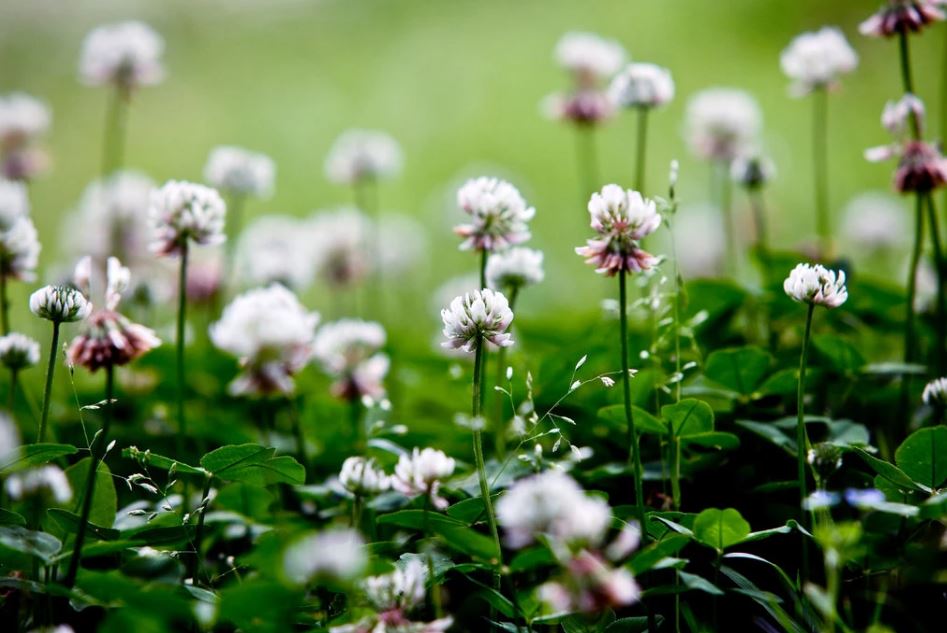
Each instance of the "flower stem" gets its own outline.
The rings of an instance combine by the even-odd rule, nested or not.
[[[765,204],[763,194],[759,188],[749,191],[750,202],[754,217],[754,221],[756,232],[756,244],[757,254],[764,268],[768,268],[769,256],[767,228]]]
[[[819,240],[819,250],[823,257],[831,257],[832,253],[831,223],[829,210],[828,155],[828,93],[826,88],[819,88],[813,94],[813,119],[812,138],[815,198],[816,220],[816,227]]]
[[[728,163],[724,161],[717,161],[715,165],[715,174],[716,184],[718,188],[716,194],[724,226],[726,253],[726,265],[728,274],[735,275],[738,267],[735,229],[731,206],[731,183],[728,170]]]
[[[102,160],[102,176],[103,180],[122,167],[124,160],[124,145],[128,94],[124,88],[118,85],[112,94],[107,107]]]
[[[649,110],[645,107],[638,108],[637,121],[637,151],[636,156],[635,189],[643,193],[645,184],[646,174],[647,130],[648,132],[648,118]]]
[[[944,349],[947,342],[947,305],[945,305],[945,276],[947,276],[947,264],[945,264],[933,194],[928,192],[923,196],[926,198],[936,272],[937,272],[937,317],[935,321],[937,334],[936,339],[937,376],[947,375],[947,350]]]
[[[213,473],[208,473],[205,478],[200,504],[198,511],[198,521],[195,533],[194,546],[194,552],[189,561],[189,575],[195,582],[199,581],[206,581],[206,578],[197,579],[197,575],[202,569],[201,561],[202,555],[201,555],[205,515],[210,502],[209,497],[210,490],[213,479]]]
[[[899,56],[902,81],[904,92],[910,94],[914,94],[913,80],[911,66],[908,33],[903,30],[899,32]],[[910,118],[911,129],[914,140],[920,139],[920,123],[917,116],[912,112]]]
[[[185,406],[186,383],[185,378],[185,341],[187,286],[188,245],[185,240],[181,247],[181,254],[179,274],[178,301],[178,307],[176,337],[177,402],[178,433],[179,449],[183,449],[183,442],[187,435],[187,428]]]
[[[924,232],[923,201],[922,195],[918,194],[916,198],[915,227],[915,239],[909,269],[909,277],[907,283],[907,299],[904,336],[904,363],[911,363],[914,359],[914,339],[916,279],[921,256]]]
[[[7,276],[4,272],[0,271],[0,330],[4,336],[9,334],[9,313],[8,290],[8,280]]]
[[[505,452],[505,435],[504,414],[503,412],[505,395],[499,392],[495,392],[495,414],[494,427],[495,439],[495,451],[498,458],[503,459]],[[497,354],[497,364],[495,385],[501,385],[505,379],[506,363],[506,347],[500,347]],[[515,311],[515,305],[519,290],[519,287],[514,285],[509,288],[509,307],[511,311]]]
[[[108,434],[111,426],[114,377],[114,369],[112,365],[106,365],[105,403],[103,409],[103,422],[101,430],[94,436],[90,448],[90,463],[83,496],[77,531],[68,570],[63,582],[66,587],[70,588],[74,585],[81,557],[81,552],[85,538],[94,495],[99,463],[104,459],[108,444]]]
[[[229,198],[227,208],[227,225],[228,237],[225,246],[226,253],[225,288],[236,288],[236,265],[237,245],[242,230],[243,220],[243,211],[245,204],[245,195],[234,194]]]
[[[15,403],[15,398],[18,380],[18,370],[14,368],[10,372],[10,384],[8,398],[8,410],[12,416]]]
[[[805,379],[812,322],[815,304],[809,302],[807,312],[806,323],[799,368],[799,378],[797,390],[797,423],[796,436],[797,474],[799,494],[800,525],[807,528],[807,513],[804,507],[804,502],[807,496],[807,483],[806,462],[809,443],[805,425],[804,401],[805,391]],[[806,535],[802,535],[802,554],[801,565],[803,582],[808,578],[808,544]]]
[[[643,492],[643,473],[638,436],[634,420],[631,398],[628,352],[627,296],[626,272],[622,270],[619,274],[619,308],[620,320],[622,380],[623,386],[624,405],[627,428],[627,441],[629,448],[629,460],[633,463],[636,513],[644,539],[647,540],[647,526],[645,520],[645,514]]]
[[[42,443],[45,439],[53,378],[55,370],[55,361],[57,354],[60,327],[61,323],[58,321],[53,321],[53,330],[48,361],[44,391],[43,405],[38,435],[37,439],[37,443]]]
[[[473,447],[480,488],[489,527],[496,551],[496,569],[494,575],[495,588],[499,588],[500,575],[499,571],[502,567],[502,552],[496,520],[492,504],[484,459],[481,432],[477,425],[481,414],[482,406],[481,391],[483,372],[483,359],[485,351],[485,340],[481,337],[476,348],[471,407],[474,427],[473,436]]]
[[[350,423],[355,434],[355,448],[357,453],[363,453],[367,447],[367,442],[365,425],[363,421],[360,400],[356,397],[352,397],[349,402]]]
[[[579,185],[580,189],[579,193],[580,203],[583,210],[592,191],[597,188],[595,184],[598,178],[597,152],[594,125],[579,125],[576,129],[576,151]]]
[[[479,270],[479,281],[481,289],[487,289],[486,271],[487,263],[489,254],[487,250],[481,250],[481,256]]]

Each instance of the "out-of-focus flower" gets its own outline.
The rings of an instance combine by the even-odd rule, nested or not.
[[[311,240],[311,248],[315,258],[317,272],[331,287],[345,287],[359,283],[375,268],[368,246],[374,242],[374,228],[370,220],[366,215],[354,208],[343,208],[336,211],[316,213],[309,221],[308,234]]]
[[[275,164],[268,156],[238,147],[228,146],[218,146],[211,151],[203,174],[208,184],[222,192],[236,196],[251,196],[261,198],[269,197],[273,190],[275,174]]]
[[[514,316],[505,297],[502,293],[488,289],[481,289],[454,298],[448,308],[441,310],[441,315],[444,326],[443,333],[447,340],[441,345],[446,348],[455,349],[459,348],[467,352],[475,351],[484,339],[500,347],[508,347],[514,344],[508,330]]]
[[[547,96],[541,103],[541,108],[544,114],[550,119],[574,123],[582,125],[592,125],[611,118],[615,112],[615,105],[606,92],[594,89],[585,89],[567,93],[555,93]]]
[[[583,550],[570,559],[565,566],[565,572],[559,581],[551,581],[542,585],[539,590],[539,598],[551,607],[554,612],[579,612],[589,614],[598,613],[606,609],[627,606],[640,600],[640,589],[631,572],[622,567],[615,568],[610,565],[598,554]]]
[[[29,302],[30,310],[37,316],[58,323],[81,321],[87,317],[92,310],[92,305],[78,289],[66,286],[53,286],[49,285],[35,291],[31,296]]]
[[[535,209],[528,206],[518,189],[508,182],[496,178],[480,177],[466,182],[458,191],[457,200],[461,209],[471,217],[470,222],[456,226],[454,232],[465,239],[460,248],[464,250],[497,251],[523,242],[531,238],[527,223],[535,216]]]
[[[316,335],[313,347],[313,354],[325,371],[335,379],[332,390],[337,397],[353,400],[366,396],[376,399],[383,397],[385,393],[383,382],[389,368],[389,358],[380,352],[386,341],[385,331],[380,324],[356,319],[342,319],[324,325]]]
[[[797,96],[803,96],[815,90],[834,87],[841,75],[850,73],[857,67],[858,57],[840,30],[834,27],[824,27],[817,31],[804,33],[796,37],[782,53],[780,59],[781,69],[793,82],[792,93]]]
[[[284,552],[283,561],[284,573],[289,581],[301,585],[323,581],[341,583],[353,581],[362,573],[367,563],[367,556],[362,538],[357,531],[349,529],[330,529],[323,532],[305,536],[291,543]]]
[[[882,115],[882,125],[894,136],[895,141],[889,145],[870,148],[865,151],[865,159],[875,162],[896,158],[900,159],[894,177],[894,187],[901,192],[927,192],[947,184],[947,160],[935,145],[912,137],[908,133],[909,129],[916,130],[919,135],[923,135],[924,123],[924,105],[915,95],[906,95],[897,102],[887,102]]]
[[[575,546],[595,546],[600,545],[611,523],[612,513],[607,503],[601,499],[587,495],[569,475],[557,470],[551,470],[517,481],[497,503],[497,520],[504,529],[506,542],[509,547],[519,549],[535,541],[541,535],[549,537],[564,545]]]
[[[901,33],[920,32],[924,27],[945,19],[945,12],[938,7],[938,0],[887,0],[885,5],[861,24],[859,30],[863,35],[879,37],[891,37]]]
[[[890,194],[872,192],[859,195],[847,204],[843,212],[842,235],[854,245],[870,253],[875,253],[879,250],[897,248],[904,243],[907,227],[904,208],[898,199]]]
[[[355,495],[362,496],[372,496],[388,490],[390,486],[390,477],[385,474],[383,470],[376,465],[374,459],[357,456],[347,457],[343,464],[339,476],[339,481],[345,489]]]
[[[447,501],[437,495],[442,482],[452,476],[455,468],[455,460],[439,450],[431,448],[418,449],[414,448],[411,454],[401,454],[395,468],[391,483],[393,489],[409,497],[427,496],[435,507],[443,509],[447,507]]]
[[[71,364],[84,366],[93,373],[101,368],[108,368],[127,364],[160,345],[161,341],[151,329],[131,321],[117,312],[118,305],[130,282],[130,270],[122,266],[119,260],[113,257],[108,259],[107,282],[104,309],[94,310],[86,323],[83,332],[71,341],[67,351],[67,356]],[[77,267],[76,282],[81,287],[89,281],[90,260],[86,258]],[[90,292],[87,286],[84,291]]]
[[[311,286],[315,273],[315,254],[307,234],[309,228],[305,222],[291,216],[267,215],[256,220],[243,231],[238,241],[236,259],[237,278],[249,286],[280,283],[297,291],[304,291]]]
[[[194,257],[189,263],[186,285],[186,292],[187,300],[194,304],[211,304],[215,302],[220,292],[224,277],[223,264],[221,254],[216,249],[203,256]]]
[[[896,140],[904,137],[909,133],[912,117],[920,126],[924,122],[926,111],[923,101],[912,94],[906,94],[896,101],[887,101],[882,112],[881,121],[883,126]]]
[[[0,275],[10,278],[27,281],[34,280],[41,247],[36,229],[31,219],[26,216],[21,216],[12,222],[9,228],[0,230]]]
[[[609,89],[609,96],[616,105],[628,108],[653,108],[663,106],[673,99],[675,92],[675,86],[670,71],[660,66],[649,63],[631,63],[612,79]]]
[[[37,341],[21,333],[13,332],[0,338],[0,362],[10,370],[17,371],[36,365],[40,358],[40,347]]]
[[[807,510],[812,511],[833,507],[839,503],[840,497],[838,493],[828,491],[819,489],[813,492],[803,501],[803,508]]]
[[[543,263],[543,252],[523,247],[516,247],[508,250],[491,254],[488,259],[486,267],[486,278],[490,287],[498,290],[517,289],[542,282],[544,278]]]
[[[376,257],[379,268],[389,277],[410,269],[427,259],[428,242],[425,226],[409,215],[397,213],[384,213],[378,218],[377,233],[377,244],[378,250]]]
[[[21,444],[19,432],[17,427],[13,420],[7,413],[0,411],[0,462],[5,462],[8,457],[18,450]]]
[[[385,132],[370,130],[353,129],[345,132],[336,139],[327,156],[325,164],[325,172],[328,179],[333,183],[351,185],[367,180],[380,180],[395,176],[400,172],[403,161],[402,151],[397,141]]]
[[[713,206],[705,204],[683,205],[675,216],[672,226],[675,243],[676,262],[686,279],[713,277],[721,273],[724,266],[726,251],[726,241],[718,210]]]
[[[282,393],[291,393],[294,388],[293,375],[304,367],[312,357],[314,332],[319,319],[318,313],[308,312],[291,291],[277,283],[267,287],[251,290],[238,296],[224,309],[221,319],[210,327],[210,339],[215,346],[237,357],[243,372],[230,384],[230,392],[235,395]]]
[[[596,266],[596,272],[612,276],[619,272],[641,272],[649,269],[657,263],[657,259],[640,247],[640,241],[660,226],[661,216],[657,213],[655,201],[643,197],[638,191],[623,189],[616,184],[605,185],[600,192],[593,193],[588,204],[592,227],[599,236],[594,239],[589,239],[586,246],[576,248],[576,253],[586,258],[586,262]]]
[[[140,86],[157,84],[165,77],[161,59],[164,49],[164,42],[160,35],[144,23],[137,21],[127,21],[115,24],[99,26],[88,33],[83,43],[79,63],[79,77],[85,83],[91,85],[113,84],[127,91]]]
[[[564,69],[572,73],[578,86],[583,87],[592,86],[601,80],[609,78],[620,69],[627,56],[623,47],[616,41],[607,39],[593,33],[583,32],[569,32],[562,36],[556,44],[554,54],[557,63]]]
[[[930,405],[944,406],[947,405],[947,377],[941,377],[931,381],[925,385],[922,395],[922,400],[925,404]]]
[[[732,162],[730,172],[732,181],[750,190],[760,189],[775,177],[775,167],[769,158],[758,154],[747,154],[736,157]]]
[[[226,205],[216,190],[205,186],[188,182],[172,180],[153,192],[150,201],[149,218],[152,234],[151,248],[157,255],[178,255],[187,242],[192,241],[199,245],[211,245],[225,242],[224,225],[226,210]]]
[[[14,500],[18,500],[35,497],[43,499],[48,503],[64,504],[70,502],[73,496],[72,489],[65,474],[57,465],[46,465],[40,467],[14,473],[8,477],[5,485],[7,494]]]
[[[688,103],[686,115],[686,136],[693,152],[701,159],[729,161],[739,155],[751,152],[756,144],[762,122],[762,116],[756,100],[749,94],[741,90],[726,88],[710,88],[695,94]]]
[[[18,219],[29,216],[30,210],[26,188],[21,182],[11,181],[0,178],[0,230],[8,230]]]
[[[837,272],[827,269],[820,264],[811,265],[800,262],[790,273],[783,285],[785,293],[792,299],[798,302],[824,306],[828,308],[836,308],[842,305],[847,299],[847,292],[845,284],[845,273],[841,270]]]
[[[45,152],[37,147],[37,142],[49,129],[51,118],[49,107],[42,101],[24,93],[13,93],[0,98],[0,174],[5,178],[18,181],[29,180],[45,169],[48,162]]]

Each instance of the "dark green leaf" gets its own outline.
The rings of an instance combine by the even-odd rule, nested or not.
[[[748,346],[746,347],[717,350],[710,354],[704,368],[704,373],[707,378],[744,396],[749,396],[754,393],[766,374],[772,362],[772,358],[769,353],[757,347]]]
[[[858,455],[880,476],[899,488],[909,490],[920,490],[921,486],[916,483],[904,472],[894,465],[873,456],[862,449],[854,448],[854,452]]]
[[[721,552],[731,545],[739,544],[751,534],[750,526],[736,509],[730,508],[722,510],[714,508],[710,508],[701,512],[696,518],[694,524],[694,535],[698,541]]]
[[[0,547],[20,553],[35,557],[47,563],[59,552],[62,546],[61,541],[49,533],[30,530],[23,527],[6,525],[0,527]]]
[[[78,450],[72,445],[48,443],[23,445],[19,447],[4,459],[0,466],[0,474],[4,475],[31,467],[41,465],[64,456],[75,454]]]
[[[80,522],[80,517],[74,513],[58,508],[53,508],[48,511],[48,515],[61,527],[69,534],[76,534]],[[96,538],[100,540],[115,540],[119,538],[121,533],[117,530],[96,525],[90,521],[87,524],[87,535],[91,538]]]
[[[685,437],[714,431],[714,416],[713,411],[709,405],[702,401],[690,398],[686,398],[675,404],[663,406],[661,410],[662,417],[672,426],[676,436]]]
[[[740,445],[739,437],[731,433],[714,431],[716,432],[700,433],[683,437],[681,440],[682,445],[694,445],[724,450],[732,450],[738,448]]]
[[[947,478],[947,427],[939,426],[917,430],[904,440],[895,452],[895,460],[899,468],[914,481],[932,489],[938,488]]]
[[[104,461],[99,461],[97,468],[94,492],[89,517],[89,522],[95,525],[109,527],[113,525],[116,516],[117,498],[113,477],[109,468]],[[81,498],[84,493],[86,482],[91,464],[91,457],[86,457],[66,469],[65,473],[74,493],[73,504],[65,507],[66,510],[73,511],[80,508]]]
[[[667,434],[667,429],[663,421],[644,409],[634,406],[632,408],[636,430],[640,433],[662,434]],[[616,428],[626,429],[626,422],[624,405],[609,405],[598,410],[598,417],[612,422]]]
[[[293,458],[285,455],[276,456],[274,448],[250,444],[224,446],[205,455],[201,460],[202,467],[224,481],[239,481],[256,485],[266,485],[278,483],[301,484],[305,482],[305,468]]]

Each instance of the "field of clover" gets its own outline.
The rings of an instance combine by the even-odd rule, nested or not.
[[[622,42],[581,30],[563,34],[552,52],[567,86],[541,103],[541,111],[574,133],[574,214],[586,229],[562,217],[559,230],[574,237],[574,252],[543,252],[531,246],[534,219],[546,213],[508,173],[484,173],[458,184],[444,213],[454,234],[382,211],[388,183],[409,169],[395,131],[352,129],[340,135],[324,160],[324,177],[348,191],[353,204],[303,217],[248,212],[278,187],[277,166],[270,156],[228,144],[213,149],[203,172],[160,183],[127,166],[135,106],[170,82],[164,36],[140,20],[103,24],[87,34],[78,53],[78,80],[103,94],[104,126],[88,130],[88,156],[51,156],[47,146],[52,114],[45,101],[20,91],[0,95],[0,484],[0,631],[427,633],[592,633],[757,631],[899,633],[943,630],[947,601],[947,207],[947,161],[942,154],[947,122],[947,59],[937,74],[917,74],[912,54],[920,37],[947,37],[947,4],[941,0],[886,0],[861,22],[802,32],[771,60],[811,124],[804,207],[790,210],[816,239],[797,244],[775,232],[769,184],[777,173],[762,137],[762,110],[752,92],[719,86],[677,96],[671,68],[630,60]],[[852,39],[890,55],[901,88],[877,108],[881,125],[864,131],[866,161],[889,161],[894,201],[870,196],[844,216],[832,204],[830,176],[848,169],[827,142],[837,91],[850,81],[875,81],[884,69],[860,67]],[[70,253],[36,228],[35,184],[53,161],[99,160],[99,176],[58,229],[84,250]],[[681,125],[689,149],[712,174],[706,219],[684,218],[679,190],[695,174],[649,157],[649,126],[675,98],[688,103]],[[418,252],[430,248],[462,250],[470,273],[427,293],[442,321],[392,325],[406,302]],[[548,310],[528,320],[517,316],[542,284],[554,284],[559,258],[585,261],[588,283],[601,292],[595,311]],[[634,121],[622,180],[601,178],[600,142],[619,116]],[[863,257],[898,271],[899,283],[880,278],[853,263]],[[924,103],[916,94],[941,91],[941,101]]]

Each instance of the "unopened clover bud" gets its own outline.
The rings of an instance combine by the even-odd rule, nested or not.
[[[91,313],[92,305],[83,294],[74,288],[66,286],[52,286],[48,285],[36,291],[31,295],[29,303],[31,312],[40,317],[58,323],[79,321],[84,319]]]

